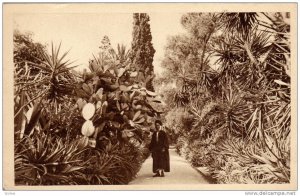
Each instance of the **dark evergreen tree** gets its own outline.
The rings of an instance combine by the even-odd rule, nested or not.
[[[133,22],[133,32],[132,51],[130,57],[131,60],[136,69],[139,73],[142,78],[144,78],[144,81],[148,81],[146,87],[149,90],[154,91],[153,85],[152,82],[154,77],[153,66],[153,59],[155,51],[152,44],[152,38],[150,26],[149,22],[150,20],[149,15],[145,13],[134,13],[133,16],[134,21]]]

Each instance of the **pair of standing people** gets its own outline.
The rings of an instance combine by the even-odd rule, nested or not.
[[[167,135],[164,131],[162,127],[162,123],[160,120],[156,120],[155,123],[155,129],[153,133],[151,141],[149,147],[150,152],[151,150],[153,161],[153,167],[152,169],[155,174],[153,177],[164,177],[164,172],[170,172],[169,148],[169,144]]]

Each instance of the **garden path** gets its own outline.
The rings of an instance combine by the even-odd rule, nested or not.
[[[170,164],[171,172],[165,172],[165,177],[151,177],[153,176],[152,169],[152,159],[151,155],[143,164],[137,176],[134,180],[129,183],[131,185],[142,185],[175,184],[209,184],[209,181],[205,179],[206,178],[195,169],[183,158],[178,155],[175,151],[175,149],[171,149],[169,150],[170,156]]]

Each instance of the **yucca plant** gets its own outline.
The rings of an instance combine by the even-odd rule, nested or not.
[[[205,67],[199,73],[195,72],[198,77],[193,77],[193,74],[181,74],[177,84],[181,89],[175,96],[179,106],[189,110],[193,117],[193,127],[182,137],[186,146],[181,148],[188,160],[195,164],[206,163],[210,172],[214,173],[219,183],[289,183],[290,175],[290,97],[290,49],[289,20],[284,13],[224,13],[219,16],[222,31],[212,35],[210,49],[212,53],[207,50],[208,62],[210,54],[217,68],[216,73]],[[181,60],[182,64],[190,66],[186,61],[192,62],[186,57],[177,56],[183,59]],[[210,151],[205,151],[209,146],[214,146]],[[220,161],[220,157],[225,158],[225,162]],[[263,15],[267,20],[260,21]],[[211,162],[206,162],[210,157],[212,158]],[[196,152],[196,148],[201,150]]]
[[[77,140],[73,142],[64,136],[62,137],[57,137],[57,131],[64,131],[72,126],[70,125],[59,127],[64,119],[69,117],[62,113],[63,108],[72,102],[72,98],[66,96],[74,94],[72,93],[76,79],[69,66],[69,61],[65,61],[66,53],[59,57],[60,46],[55,49],[52,44],[51,55],[39,46],[29,59],[24,55],[20,58],[15,57],[15,93],[14,95],[15,107],[15,182],[19,185],[30,185],[71,184],[79,184],[85,181],[83,175],[79,172],[82,168],[82,162],[80,149]],[[71,112],[71,119],[77,115]],[[17,55],[20,48],[15,48]]]
[[[257,23],[258,19],[258,14],[254,12],[253,13],[249,12],[245,13],[241,12],[237,13],[223,13],[219,16],[223,21],[223,23],[222,23],[227,31],[231,31],[235,30],[242,34],[247,35],[254,25]]]
[[[71,70],[77,66],[68,67],[74,62],[70,62],[70,60],[63,60],[69,52],[65,52],[60,58],[59,55],[61,44],[59,44],[58,48],[54,48],[53,43],[51,46],[51,54],[46,53],[48,52],[40,51],[45,61],[43,61],[39,64],[28,62],[30,66],[31,65],[36,67],[40,69],[43,77],[47,78],[45,82],[38,84],[42,86],[47,86],[46,97],[48,100],[56,106],[63,101],[66,94],[72,94],[74,87],[75,76],[72,74]]]
[[[67,67],[71,64],[68,59],[65,61],[64,59],[69,52],[64,53],[60,58],[59,53],[61,45],[60,44],[58,48],[54,48],[53,43],[52,46],[51,54],[50,54],[40,48],[39,52],[42,59],[38,59],[40,63],[24,60],[25,66],[25,75],[16,75],[15,94],[15,124],[17,128],[16,132],[19,131],[22,124],[24,125],[24,114],[29,112],[33,110],[40,114],[43,107],[49,103],[54,110],[57,115],[59,110],[66,101],[66,95],[70,95],[73,94],[74,86],[75,81],[76,83],[76,78],[71,71],[72,67]],[[33,118],[33,122],[37,122],[36,118]],[[27,123],[29,124],[30,119],[27,119]],[[34,74],[31,70],[35,70]],[[39,71],[35,73],[38,69]]]

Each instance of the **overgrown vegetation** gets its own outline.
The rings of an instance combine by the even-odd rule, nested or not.
[[[178,87],[166,93],[168,99],[173,98],[174,104],[169,105],[170,111],[165,118],[170,128],[174,129],[178,136],[177,145],[178,152],[189,160],[195,167],[206,167],[210,174],[215,178],[217,183],[290,183],[290,124],[291,120],[290,89],[290,36],[289,13],[189,13],[182,16],[182,24],[187,31],[185,35],[172,36],[168,41],[163,65],[167,70],[164,75],[164,83],[174,83]]]
[[[31,35],[14,31],[14,45],[15,83],[14,87],[15,113],[15,185],[42,185],[127,184],[134,178],[142,163],[149,154],[145,147],[147,145],[149,132],[153,122],[159,113],[151,106],[160,102],[156,93],[145,89],[149,80],[145,79],[147,75],[142,76],[137,73],[136,66],[129,58],[129,51],[122,45],[118,45],[117,50],[113,49],[107,36],[103,38],[99,52],[89,63],[89,71],[85,70],[82,74],[74,71],[70,61],[66,60],[68,52],[60,54],[60,46],[54,47],[52,43],[49,53],[46,46],[33,42]],[[150,34],[150,27],[147,28]]]

